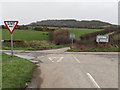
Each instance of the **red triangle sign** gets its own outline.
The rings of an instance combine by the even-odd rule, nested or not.
[[[14,30],[16,27],[18,23],[18,21],[4,21],[4,23],[9,31],[10,31],[11,35],[14,31]]]

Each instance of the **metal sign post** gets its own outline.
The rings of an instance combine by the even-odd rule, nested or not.
[[[4,21],[5,24],[11,35],[10,34],[11,44],[11,56],[13,56],[13,34],[11,34],[15,31],[14,30],[16,27],[18,23],[18,21]]]
[[[72,47],[73,45],[73,37],[72,39]]]
[[[13,34],[10,35],[11,41],[11,56],[13,56]]]
[[[72,43],[72,47],[73,45],[73,39],[75,38],[75,34],[72,34],[71,32],[70,37],[72,41],[71,40]]]

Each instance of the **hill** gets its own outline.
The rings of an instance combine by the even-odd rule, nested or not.
[[[96,20],[88,21],[87,20],[79,21],[72,19],[68,19],[70,20],[46,20],[34,22],[28,25],[36,26],[40,26],[55,27],[64,27],[79,28],[98,28],[98,29],[106,27],[113,25],[109,23]]]

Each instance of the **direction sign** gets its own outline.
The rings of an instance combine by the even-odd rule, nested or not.
[[[4,21],[5,24],[7,28],[10,32],[11,35],[14,31],[14,30],[16,27],[18,23],[18,21]]]
[[[75,34],[72,34],[71,32],[70,37],[71,38],[75,38]]]
[[[72,43],[72,47],[74,42],[73,41],[74,37],[75,39],[75,34],[71,33],[70,34],[71,41]]]
[[[105,43],[109,42],[109,36],[107,35],[102,36],[104,35],[98,35],[96,38],[96,42],[107,42]]]

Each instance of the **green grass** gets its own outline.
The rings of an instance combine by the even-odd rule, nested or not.
[[[50,29],[61,29],[58,27],[47,27]]]
[[[63,29],[67,29],[71,31],[69,32],[75,34],[75,38],[78,39],[79,39],[80,35],[81,35],[94,32],[104,30],[102,29],[92,29],[80,28],[61,28]],[[49,27],[47,28],[54,29],[59,29],[59,27]]]
[[[39,46],[41,47],[50,48],[48,47],[55,48],[60,48],[65,46],[61,45],[45,45],[43,46]]]
[[[67,29],[71,31],[69,32],[75,34],[75,38],[78,39],[80,38],[80,34],[81,35],[94,32],[104,30],[102,29],[86,29],[82,28],[84,29],[80,28],[69,28]]]
[[[119,48],[87,48],[82,50],[74,49],[68,49],[67,52],[118,52],[119,50]]]
[[[45,35],[49,33],[45,31],[40,31],[26,30],[17,30],[16,28],[13,34],[13,39],[16,40],[42,40],[40,41],[44,40],[48,40],[48,35]],[[77,28],[63,28],[66,29],[70,30],[70,33],[74,33],[75,34],[75,38],[78,39],[79,39],[80,35],[81,35],[94,32],[104,30],[102,29],[91,29]],[[10,34],[8,30],[7,29],[3,29],[2,32],[2,38],[3,40],[10,39]],[[52,29],[56,29],[59,27],[47,27]],[[1,35],[1,31],[0,33]]]
[[[36,65],[31,62],[27,60],[16,57],[11,58],[13,57],[10,56],[5,54],[2,54],[2,88],[24,88],[26,82],[30,81],[31,77],[32,79],[32,74],[35,67],[35,66]]]
[[[0,90],[1,90],[2,86],[2,54],[0,54]]]
[[[92,29],[80,28],[61,28],[63,29],[67,29],[71,31],[69,32],[75,34],[75,38],[78,39],[79,39],[80,35],[81,35],[94,32],[104,30],[102,29]],[[47,28],[54,29],[59,29],[59,27],[49,27]]]
[[[18,30],[16,28],[13,34],[13,39],[16,40],[48,40],[48,37],[49,36],[45,35],[49,33],[44,31],[40,31],[26,30]],[[3,29],[2,32],[2,38],[3,40],[7,40],[10,39],[10,34],[8,30],[7,29]],[[1,35],[1,31],[0,33]]]
[[[14,47],[13,50],[34,50],[34,48],[28,47]],[[2,47],[2,50],[11,50],[11,47],[7,47],[6,46]]]
[[[40,47],[43,48],[61,48],[66,46],[62,45],[45,45],[43,46],[36,46],[40,48]],[[13,50],[36,50],[36,48],[28,47],[14,47]],[[5,46],[1,48],[4,50],[11,50],[11,47],[7,47]],[[38,50],[39,50],[39,49],[38,48]]]
[[[118,34],[113,37],[115,41],[116,40],[120,40],[120,34]]]

